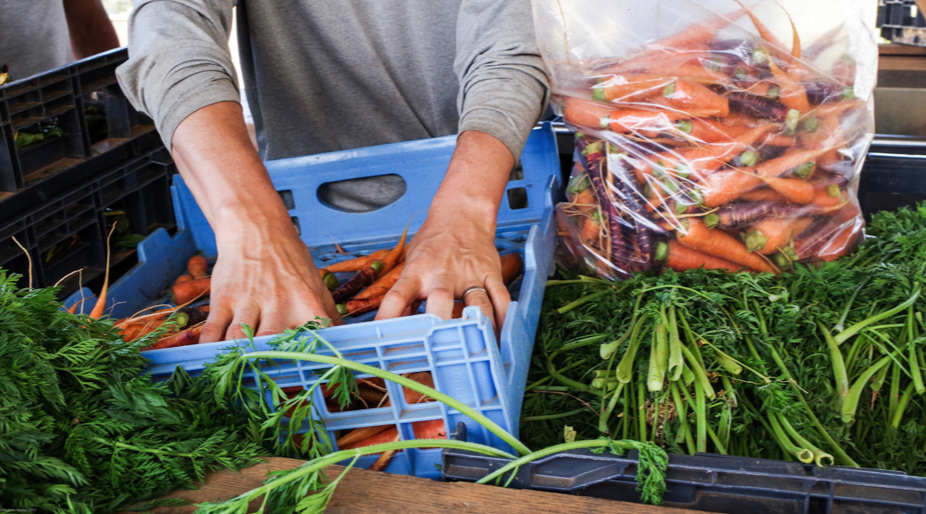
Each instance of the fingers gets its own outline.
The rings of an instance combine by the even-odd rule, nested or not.
[[[454,298],[453,287],[451,282],[447,279],[442,277],[434,281],[434,285],[428,293],[426,304],[426,313],[435,314],[444,320],[448,320],[452,318]]]
[[[396,318],[402,316],[410,305],[417,300],[418,292],[420,288],[420,281],[417,277],[407,276],[403,273],[402,277],[395,284],[385,295],[377,313],[375,317],[375,320]]]
[[[234,317],[225,334],[225,340],[240,339],[244,339],[246,336],[241,325],[247,325],[253,330],[259,330],[258,324],[260,319],[261,313],[259,306],[251,302],[248,302],[236,308]]]
[[[213,302],[210,306],[210,311],[200,336],[200,343],[209,343],[223,340],[228,327],[232,320],[234,314],[229,305],[217,302]]]
[[[500,275],[493,274],[486,277],[485,287],[488,291],[488,295],[494,308],[494,317],[496,333],[498,335],[505,320],[509,304],[511,300],[510,294]]]
[[[477,306],[482,312],[492,323],[495,329],[497,326],[493,312],[493,305],[486,287],[485,290],[472,290],[468,293],[466,293],[463,299],[465,306]]]

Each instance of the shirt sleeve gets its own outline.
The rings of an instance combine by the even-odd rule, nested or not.
[[[138,110],[147,114],[153,119],[166,147],[170,149],[171,138],[178,125],[193,112],[209,105],[224,101],[240,102],[236,73],[228,46],[228,41],[232,25],[232,11],[234,0],[136,0],[129,24],[129,60],[117,69],[117,78],[128,99]]]
[[[517,160],[530,131],[545,109],[549,94],[549,74],[540,55],[535,35],[530,0],[464,0],[461,5],[457,25],[457,53],[454,68],[460,82],[458,105],[460,116],[459,131],[476,130],[494,136],[506,145]]]

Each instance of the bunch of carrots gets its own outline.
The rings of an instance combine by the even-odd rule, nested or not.
[[[663,267],[675,269],[704,268],[778,273],[800,262],[830,261],[855,249],[862,236],[863,221],[851,185],[872,133],[871,115],[866,102],[855,98],[848,55],[824,72],[806,64],[832,45],[826,38],[804,52],[795,28],[790,51],[747,7],[694,25],[631,56],[604,64],[598,63],[583,75],[582,84],[553,84],[566,121],[577,133],[576,162],[567,191],[568,202],[559,205],[560,231],[572,254],[581,257],[602,275],[624,279],[629,273]],[[741,37],[726,26],[747,15],[761,37]]]

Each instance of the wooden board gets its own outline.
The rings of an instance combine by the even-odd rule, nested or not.
[[[644,505],[601,499],[537,491],[508,489],[499,487],[460,482],[440,482],[422,478],[352,469],[340,482],[326,511],[329,514],[382,514],[398,512],[405,514],[425,514],[463,512],[477,514],[542,514],[577,513],[596,514],[600,513],[647,514],[695,514],[695,511]],[[279,458],[270,458],[266,462],[239,471],[225,470],[209,474],[199,490],[173,492],[168,497],[186,498],[195,503],[230,498],[260,486],[268,471],[291,469],[305,462],[300,460]],[[175,507],[163,507],[152,510],[153,514],[191,514],[196,510],[194,505]],[[329,478],[335,477],[344,469],[339,466],[332,466],[325,471]],[[254,512],[260,504],[253,501],[249,512]]]

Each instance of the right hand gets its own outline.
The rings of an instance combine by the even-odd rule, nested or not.
[[[331,319],[334,324],[342,323],[330,294],[322,282],[306,246],[300,239],[287,210],[274,187],[248,135],[240,106],[233,102],[221,102],[198,109],[182,121],[172,136],[172,155],[186,183],[216,234],[218,259],[212,274],[210,312],[200,338],[201,343],[245,337],[240,324],[248,324],[258,336],[277,334],[321,317]]]
[[[269,226],[244,228],[239,225],[232,230],[233,234],[217,235],[219,246],[218,260],[213,270],[210,298],[210,312],[201,336],[201,343],[244,338],[241,324],[249,325],[257,336],[278,334],[289,328],[294,328],[318,317],[331,319],[333,324],[342,324],[330,293],[323,283],[306,246],[296,235],[292,227]]]

